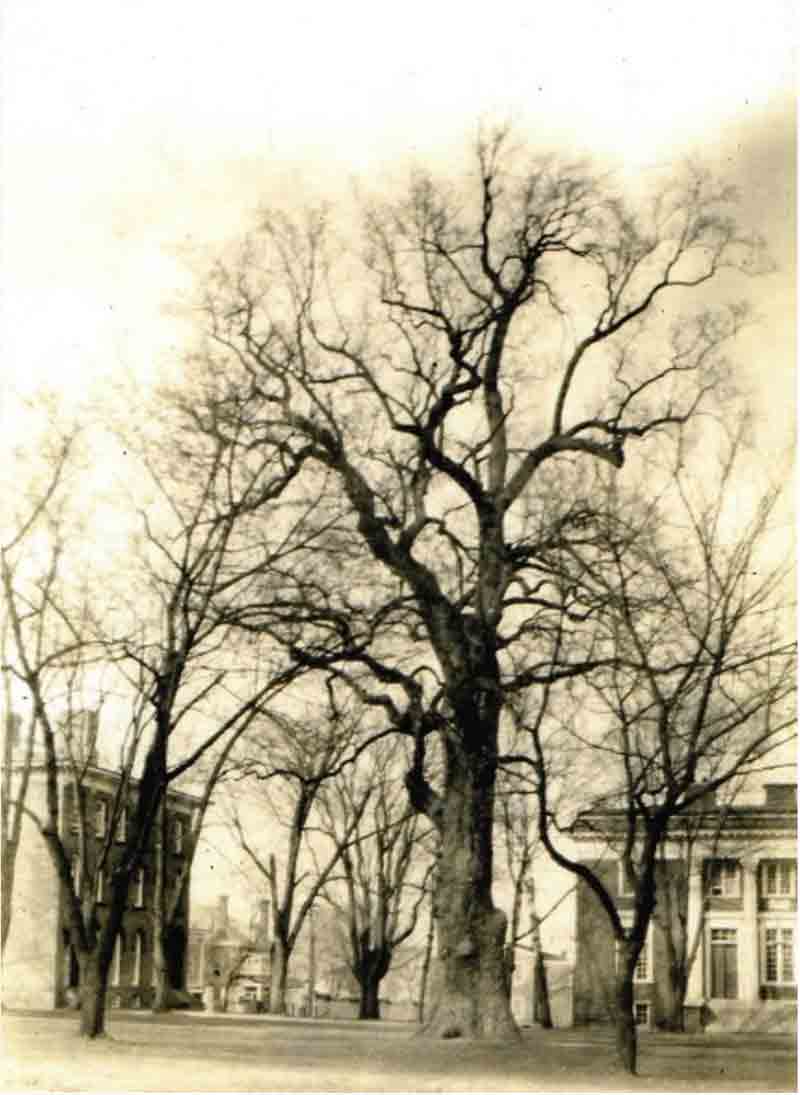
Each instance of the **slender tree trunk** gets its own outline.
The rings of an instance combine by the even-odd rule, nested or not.
[[[520,1036],[511,1012],[504,950],[507,917],[493,905],[491,892],[496,728],[473,724],[448,741],[446,776],[439,829],[441,843],[435,895],[439,951],[442,974],[439,995],[429,1018],[423,1023],[422,1034],[433,1037],[468,1037],[494,1039],[511,1039]],[[481,743],[470,751],[462,746],[465,740]]]
[[[629,971],[625,962],[626,969],[617,979],[615,998],[615,1039],[618,1058],[624,1070],[632,1075],[636,1075],[637,1059],[637,1033],[634,1018],[633,1006],[634,1000],[633,977],[633,966]]]
[[[540,1024],[543,1029],[552,1029],[552,1020],[549,997],[549,990],[541,940],[540,920],[536,908],[536,893],[535,880],[532,873],[528,881],[528,896],[530,907],[531,929],[531,941],[533,949],[532,1006],[532,1022]]]
[[[549,991],[544,960],[541,950],[538,947],[534,958],[533,975],[533,1021],[539,1024],[544,1029],[551,1029],[553,1025],[549,997]]]
[[[1,937],[0,952],[4,952],[10,931],[13,906],[12,900],[15,871],[16,846],[10,842],[3,841],[4,846],[0,851],[0,868],[2,872],[0,876],[0,907]]]
[[[167,848],[166,813],[165,805],[162,800],[157,826],[155,857],[155,889],[153,903],[153,959],[153,990],[152,1011],[157,1012],[166,1012],[169,1008],[169,982],[165,948],[166,914],[166,852]]]
[[[24,754],[19,765],[19,775],[15,778],[14,765],[15,735],[20,724],[12,713],[11,694],[8,674],[4,673],[3,678],[7,711],[3,750],[2,795],[0,810],[2,817],[0,844],[0,952],[4,952],[10,933],[13,911],[13,894],[16,858],[21,836],[24,809],[28,791],[35,738],[36,721],[32,717],[29,722]]]
[[[271,966],[269,1012],[273,1014],[284,1014],[286,1010],[286,996],[288,973],[289,951],[284,941],[277,937],[273,941],[271,952]]]
[[[431,903],[429,920],[422,966],[420,976],[420,983],[418,999],[417,1020],[420,1024],[424,1023],[427,992],[435,933],[435,923],[433,897]]]
[[[108,972],[108,963],[102,962],[98,950],[80,956],[80,1033],[83,1038],[93,1039],[105,1036],[105,1026]]]
[[[153,949],[153,988],[152,1011],[157,1012],[164,1012],[169,1010],[169,992],[170,988],[167,962],[164,945],[164,937],[163,918],[155,913],[154,918]]]

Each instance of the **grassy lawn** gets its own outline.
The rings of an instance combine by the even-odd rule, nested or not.
[[[418,1040],[407,1025],[288,1020],[208,1018],[201,1015],[179,1015],[162,1018],[113,1015],[110,1022],[111,1038],[89,1045],[77,1038],[75,1016],[5,1016],[3,1090],[94,1091],[184,1091],[429,1092],[642,1090],[647,1091],[796,1091],[796,1053],[793,1039],[773,1036],[710,1036],[691,1038],[653,1034],[642,1037],[640,1076],[633,1080],[617,1070],[609,1035],[598,1031],[525,1031],[520,1045],[489,1045],[466,1041],[430,1042]]]

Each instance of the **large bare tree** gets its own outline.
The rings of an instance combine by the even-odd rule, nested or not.
[[[735,193],[695,170],[665,184],[652,201],[630,202],[617,187],[580,164],[551,162],[516,148],[502,132],[480,141],[465,177],[443,181],[420,169],[398,197],[366,203],[348,224],[321,210],[296,218],[268,211],[240,251],[219,263],[206,285],[207,351],[228,387],[205,413],[205,426],[219,436],[248,432],[250,452],[265,444],[304,448],[306,474],[325,483],[327,538],[287,580],[280,597],[255,601],[240,622],[283,639],[299,663],[335,675],[384,712],[388,726],[415,742],[406,782],[411,802],[437,829],[441,846],[437,925],[443,989],[426,1027],[433,1036],[515,1037],[504,967],[505,917],[492,900],[494,799],[501,714],[510,696],[591,670],[596,660],[564,638],[558,665],[531,640],[557,626],[581,627],[548,590],[547,547],[579,535],[591,503],[575,476],[570,494],[553,500],[552,476],[564,463],[589,473],[596,462],[616,470],[693,418],[727,372],[723,351],[746,321],[745,309],[716,302],[705,290],[722,272],[756,270],[762,263],[760,242],[740,232],[733,215]],[[435,736],[443,758],[441,779],[427,778],[426,746]]]

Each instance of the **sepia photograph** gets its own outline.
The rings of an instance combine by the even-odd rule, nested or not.
[[[540,4],[290,4],[7,0],[3,29],[0,407],[1,1091],[63,1092],[792,1092],[797,1090],[796,316],[797,18],[792,2]]]

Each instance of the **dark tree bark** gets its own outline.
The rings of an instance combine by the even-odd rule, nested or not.
[[[381,1019],[380,1010],[380,980],[375,976],[368,976],[360,986],[359,1020],[377,1020]]]
[[[538,947],[534,957],[533,980],[533,993],[534,997],[533,1020],[544,1029],[551,1029],[553,1024],[550,1006],[549,991],[543,954]]]
[[[100,955],[96,952],[82,956],[80,963],[80,1035],[88,1039],[95,1039],[106,1035],[105,1024],[109,963],[100,960]]]
[[[440,826],[440,851],[434,886],[439,963],[442,967],[438,998],[422,1031],[436,1037],[506,1038],[516,1036],[517,1028],[511,1013],[505,957],[506,917],[493,903],[491,890],[493,857],[492,828],[496,769],[491,747],[497,735],[485,732],[483,738],[471,719],[469,741],[478,738],[478,749],[463,749],[464,735],[453,735],[448,744]]]
[[[688,977],[684,963],[674,957],[668,957],[667,964],[667,976],[668,992],[666,1015],[663,1024],[664,1029],[673,1032],[683,1032],[685,1028],[685,1015],[684,1006],[687,993]]]
[[[625,1071],[632,1075],[636,1075],[638,1046],[634,1012],[633,970],[635,963],[630,968],[626,955],[625,968],[617,980],[615,999],[615,1040],[618,1059]]]
[[[291,952],[287,947],[286,942],[281,936],[276,935],[273,940],[270,953],[271,963],[269,1013],[279,1015],[286,1012],[286,995],[288,980],[288,966]]]
[[[353,968],[359,984],[360,995],[358,1019],[363,1020],[380,1020],[380,986],[391,964],[391,951],[387,947],[371,949],[365,940],[360,961]]]

